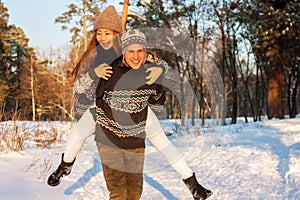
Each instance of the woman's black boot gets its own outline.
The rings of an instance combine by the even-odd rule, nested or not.
[[[71,171],[71,170],[76,158],[70,163],[67,163],[63,161],[64,154],[62,154],[61,162],[56,171],[53,172],[49,177],[47,183],[51,186],[55,186],[59,185],[63,177],[69,175]]]
[[[213,194],[212,191],[209,190],[205,188],[201,185],[198,182],[194,173],[192,174],[194,175],[188,178],[183,180],[186,185],[191,192],[193,196],[194,200],[204,200],[211,196]]]

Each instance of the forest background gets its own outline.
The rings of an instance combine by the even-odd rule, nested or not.
[[[298,0],[249,0],[239,1],[225,0],[185,1],[169,0],[165,1],[159,0],[127,0],[118,2],[120,6],[128,5],[129,10],[125,28],[159,27],[169,30],[174,34],[173,38],[183,33],[192,41],[190,48],[185,49],[185,55],[193,55],[201,49],[202,61],[210,60],[210,62],[192,62],[175,53],[162,49],[151,49],[154,53],[167,62],[171,70],[166,74],[165,80],[173,89],[167,88],[166,115],[169,119],[181,119],[182,126],[187,118],[194,119],[201,118],[203,126],[206,118],[221,118],[224,125],[226,118],[230,118],[232,125],[236,123],[238,117],[244,117],[247,123],[249,116],[255,121],[261,120],[262,116],[282,119],[286,115],[293,119],[299,111],[300,98],[299,93],[300,65],[300,4]],[[0,0],[0,121],[17,120],[40,121],[72,121],[72,86],[68,81],[68,75],[86,48],[92,34],[92,25],[96,15],[108,5],[110,1],[92,0],[84,0],[76,1],[66,6],[66,11],[56,18],[54,23],[60,23],[63,30],[71,32],[72,37],[68,46],[42,52],[29,46],[27,37],[21,27],[9,23],[9,11]],[[219,79],[222,89],[213,88],[214,95],[211,91],[212,84],[205,80],[202,71],[210,67],[207,65],[212,65],[218,69]],[[186,84],[192,89],[193,94],[186,92]],[[213,80],[215,73],[205,75]],[[174,79],[174,75],[170,72],[176,72],[178,78]],[[172,41],[166,42],[171,45]]]

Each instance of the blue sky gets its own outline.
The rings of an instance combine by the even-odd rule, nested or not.
[[[2,0],[5,7],[7,7],[9,15],[9,23],[14,24],[19,27],[22,28],[26,35],[29,39],[29,45],[36,48],[36,47],[46,49],[51,46],[53,47],[57,47],[67,43],[71,39],[71,34],[67,31],[61,31],[61,24],[55,24],[54,21],[56,17],[60,15],[67,10],[66,4],[72,1],[52,0]]]
[[[76,3],[76,0],[2,0],[9,13],[9,24],[14,24],[19,27],[22,28],[26,35],[29,39],[29,45],[35,48],[38,48],[46,50],[50,47],[60,47],[66,45],[71,40],[71,35],[68,30],[61,31],[61,24],[55,24],[54,22],[55,18],[59,16],[67,10],[67,5],[71,3]],[[120,1],[116,0],[108,0],[109,4],[116,4]],[[118,12],[122,12],[119,9]]]

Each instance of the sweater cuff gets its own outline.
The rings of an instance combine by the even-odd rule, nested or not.
[[[94,80],[98,78],[99,78],[95,72],[94,69],[90,69],[88,72],[88,74],[92,80]]]
[[[155,104],[149,104],[149,106],[152,110],[156,116],[159,120],[163,120],[167,118],[167,113],[164,106],[163,105]]]

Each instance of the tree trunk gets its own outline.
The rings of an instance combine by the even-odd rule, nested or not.
[[[173,99],[174,99],[173,96],[175,94],[171,93],[169,96],[169,109],[170,109],[168,113],[169,113],[168,119],[169,118],[170,119],[174,118],[174,111],[173,104],[174,106]]]
[[[195,109],[196,111],[195,107],[197,99],[198,98],[193,98],[192,103],[191,116],[192,120],[191,124],[192,122],[192,126],[195,126]]]
[[[261,67],[257,66],[256,69],[256,74],[255,79],[256,77],[255,90],[255,97],[256,109],[255,114],[256,112],[255,116],[253,116],[254,121],[257,121],[260,117],[262,107],[261,106],[261,91],[260,93],[261,89],[259,80],[259,74],[260,70],[258,69]]]
[[[232,118],[231,122],[232,124],[236,124],[237,120],[237,79],[236,72],[234,69],[234,77],[232,81],[232,93],[233,97],[232,108]]]
[[[283,85],[284,81],[284,77],[280,67],[275,67],[271,74],[270,79],[268,85],[268,106],[269,110],[268,117],[269,119],[276,118],[283,119],[284,117],[284,110],[283,99],[284,89]]]
[[[83,0],[82,10],[83,14],[82,18],[83,32],[84,46],[84,50],[88,49],[87,48],[87,42],[88,44],[87,39],[88,41],[87,36],[88,38],[87,33],[86,17],[86,10],[85,8],[86,4],[86,0]]]
[[[32,112],[32,121],[35,121],[36,117],[35,99],[34,86],[34,74],[33,76],[34,71],[33,68],[34,62],[31,56],[30,71],[30,86],[31,92]]]
[[[288,85],[289,90],[288,95],[288,100],[289,108],[290,118],[295,118],[298,111],[298,105],[297,100],[298,94],[299,80],[300,74],[299,76],[300,71],[298,67],[297,69],[294,69],[290,74],[290,76]],[[296,77],[292,75],[297,74]],[[297,70],[297,72],[294,71]]]
[[[126,29],[126,25],[128,16],[128,12],[129,0],[124,0],[123,10],[122,17],[122,26],[124,32]]]
[[[181,110],[181,126],[184,126],[185,122],[185,113],[186,115],[185,107],[185,103],[184,88],[184,80],[182,76],[180,79],[180,86],[181,100],[180,102],[181,106],[180,104]]]

